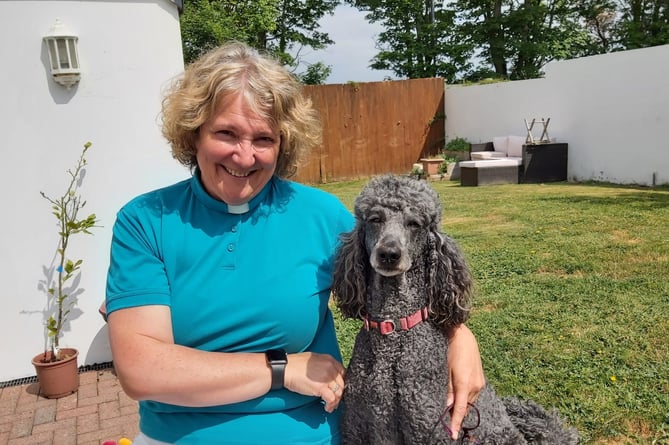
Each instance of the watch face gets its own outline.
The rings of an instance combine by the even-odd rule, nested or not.
[[[274,350],[270,350],[266,351],[266,355],[269,362],[278,363],[287,363],[287,359],[286,352],[283,350],[273,349]]]

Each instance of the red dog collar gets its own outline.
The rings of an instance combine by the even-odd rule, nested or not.
[[[384,336],[396,331],[398,327],[396,326],[399,324],[399,329],[404,330],[408,330],[422,322],[428,320],[428,308],[424,307],[412,314],[399,319],[399,323],[397,323],[393,319],[389,319],[378,321],[371,320],[366,316],[363,317],[363,328],[367,330],[377,329]]]

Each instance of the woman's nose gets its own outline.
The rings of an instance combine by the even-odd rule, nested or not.
[[[245,139],[239,139],[236,149],[236,161],[241,165],[245,165],[249,166],[255,164],[255,152],[252,141]]]
[[[239,138],[237,141],[237,145],[240,150],[254,151],[254,145],[252,140],[251,139],[243,138]]]

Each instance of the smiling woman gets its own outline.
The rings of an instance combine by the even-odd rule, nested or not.
[[[293,175],[302,155],[320,141],[321,129],[319,119],[296,79],[277,62],[238,42],[212,50],[190,66],[163,100],[163,133],[171,144],[174,157],[193,171],[193,178],[140,196],[121,208],[114,228],[106,305],[114,365],[126,393],[140,401],[142,439],[166,443],[215,443],[222,437],[239,438],[236,443],[337,443],[339,413],[335,411],[342,394],[344,372],[328,305],[331,260],[339,234],[352,225],[352,216],[334,196],[283,179]],[[289,408],[297,417],[282,415]],[[249,431],[258,431],[245,442]]]

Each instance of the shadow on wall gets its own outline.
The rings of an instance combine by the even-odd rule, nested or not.
[[[58,314],[58,298],[56,290],[57,284],[57,259],[55,255],[50,266],[42,265],[43,279],[38,280],[37,289],[45,295],[46,303],[42,311],[43,323],[44,327],[48,326],[51,319],[57,320]],[[63,287],[63,295],[67,295],[67,299],[63,304],[64,314],[62,318],[63,324],[61,329],[62,333],[71,332],[71,322],[77,319],[83,315],[83,311],[78,306],[78,297],[84,293],[84,289],[80,287],[81,279],[81,273],[77,273],[68,284]],[[45,328],[43,333],[44,337],[44,350],[49,349],[49,329]]]
[[[110,362],[112,360],[111,349],[109,344],[108,327],[106,322],[97,333],[92,341],[85,359],[85,364],[94,364]]]

